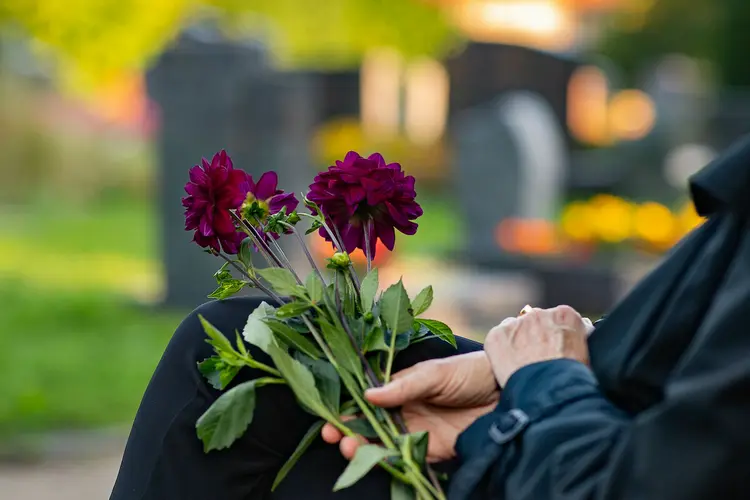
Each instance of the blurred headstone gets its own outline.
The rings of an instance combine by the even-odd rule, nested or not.
[[[503,254],[496,237],[496,230],[502,221],[512,218],[553,220],[559,210],[569,154],[562,131],[550,107],[542,97],[529,92],[512,92],[491,104],[476,107],[461,114],[455,130],[456,152],[456,171],[461,205],[465,210],[468,239],[468,257],[473,262],[485,265],[515,267],[519,261],[518,256]]]
[[[171,48],[162,55],[147,75],[148,92],[159,109],[161,125],[158,147],[160,164],[159,195],[159,209],[162,220],[162,248],[166,282],[165,305],[185,308],[198,306],[214,288],[212,274],[221,265],[218,260],[200,251],[198,247],[190,242],[192,235],[184,230],[183,209],[180,202],[189,167],[225,148],[232,157],[236,167],[244,169],[255,177],[268,170],[275,170],[279,175],[281,188],[298,192],[304,187],[300,173],[309,171],[308,142],[313,115],[309,105],[312,96],[308,80],[303,76],[273,72],[267,62],[265,49],[258,43],[230,42],[210,30],[194,30],[187,33]]]
[[[459,54],[445,62],[450,76],[450,109],[452,115],[457,115],[464,111],[491,101],[505,92],[522,91],[532,92],[542,97],[549,105],[568,139],[566,123],[568,82],[579,65],[576,61],[548,53],[525,47],[490,43],[471,43]]]
[[[461,205],[466,213],[467,257],[471,262],[480,266],[510,270],[523,269],[539,282],[540,293],[537,306],[569,304],[580,310],[595,313],[602,312],[614,303],[617,281],[610,269],[571,268],[566,261],[504,252],[500,245],[497,229],[504,220],[512,219],[546,221],[553,225],[562,205],[570,156],[570,151],[563,131],[551,107],[543,97],[529,92],[510,92],[493,103],[466,111],[459,117],[456,130],[456,169]]]

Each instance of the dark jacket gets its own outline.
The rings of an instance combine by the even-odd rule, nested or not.
[[[681,500],[750,498],[750,227],[750,139],[745,139],[691,179],[691,191],[697,211],[709,219],[677,245],[663,262],[630,293],[597,328],[590,340],[591,368],[570,360],[543,362],[521,369],[509,379],[497,410],[479,420],[460,436],[457,448],[464,465],[451,481],[450,499],[481,498],[518,500],[594,499]]]

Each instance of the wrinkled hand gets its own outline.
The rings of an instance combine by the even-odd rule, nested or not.
[[[501,387],[505,385],[512,374],[525,366],[538,362],[556,359],[569,358],[588,364],[588,354],[587,337],[592,328],[575,310],[568,306],[559,306],[552,309],[533,309],[518,318],[508,318],[490,331],[485,342],[485,349],[497,381]]]
[[[419,363],[394,375],[392,382],[380,388],[368,390],[364,395],[371,403],[385,408],[402,407],[401,413],[410,432],[428,431],[430,435],[428,449],[428,461],[435,462],[449,459],[455,456],[455,445],[458,435],[478,418],[492,410],[500,397],[489,361],[483,351],[440,359],[436,359]],[[352,457],[361,441],[352,437],[344,437],[333,425],[327,424],[322,431],[323,440],[333,444],[339,442],[342,453],[347,459]]]

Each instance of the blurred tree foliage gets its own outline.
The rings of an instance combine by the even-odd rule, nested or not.
[[[274,51],[282,63],[296,65],[339,66],[355,63],[368,48],[387,46],[396,47],[406,54],[436,54],[447,49],[454,37],[440,10],[417,0],[183,0],[46,0],[37,2],[26,0],[1,0],[0,5],[0,22],[20,27],[22,32],[32,38],[42,50],[49,50],[58,58],[61,76],[78,87],[99,83],[126,71],[140,68],[163,49],[187,25],[208,17],[218,18],[222,26],[237,34],[262,26],[271,27],[264,32],[270,33]]]
[[[715,65],[717,79],[725,85],[740,86],[750,86],[750,67],[747,63],[746,53],[750,43],[750,0],[633,0],[623,12],[613,16],[600,46],[600,50],[620,67],[631,82],[641,67],[665,54],[680,53],[711,62]]]

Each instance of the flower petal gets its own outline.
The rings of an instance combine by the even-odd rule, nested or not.
[[[189,170],[189,177],[191,182],[197,184],[202,184],[208,181],[208,177],[205,171],[201,167],[196,165]]]
[[[395,232],[393,226],[389,224],[383,222],[377,221],[375,224],[375,231],[378,237],[389,251],[393,251],[395,244]]]
[[[276,194],[278,182],[278,177],[276,173],[272,171],[263,173],[255,187],[254,195],[261,200],[267,200]]]
[[[215,235],[213,227],[213,214],[211,210],[204,212],[201,218],[199,228],[200,233],[204,236],[209,237]]]
[[[219,235],[224,235],[236,233],[236,229],[231,216],[228,210],[217,210],[214,215],[213,224],[214,232]]]
[[[286,193],[273,196],[268,202],[270,214],[278,213],[284,207],[286,207],[286,213],[288,214],[294,211],[297,207],[299,203],[294,194],[295,193]]]

